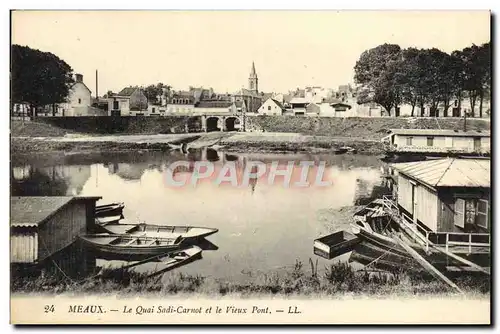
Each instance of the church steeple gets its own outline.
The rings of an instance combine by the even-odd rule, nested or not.
[[[253,61],[252,64],[252,66],[249,78],[249,90],[254,92],[257,93],[258,93],[258,77],[255,69],[255,65]]]

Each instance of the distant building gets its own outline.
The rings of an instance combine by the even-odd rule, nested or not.
[[[192,91],[187,92],[185,91],[178,91],[180,92],[175,92],[167,105],[167,114],[190,114],[194,113],[195,103],[196,99]]]
[[[295,97],[290,100],[290,103],[291,109],[294,115],[305,115],[306,113],[306,108],[309,103],[310,103],[306,98],[302,97]]]
[[[137,115],[143,115],[147,112],[148,108],[148,101],[142,90],[138,87],[129,87],[122,89],[119,93],[108,96],[108,106],[109,114],[112,115],[130,116]]]
[[[258,114],[261,115],[282,115],[285,111],[285,109],[281,102],[278,101],[271,98],[268,98],[262,105],[258,110]]]

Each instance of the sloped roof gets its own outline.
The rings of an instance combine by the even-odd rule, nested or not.
[[[279,107],[283,110],[285,110],[284,106],[278,101],[274,99],[271,98],[272,101],[278,105],[278,107]]]
[[[490,137],[490,131],[467,131],[465,132],[461,130],[432,129],[392,129],[390,130],[393,134],[410,135],[423,135],[423,136],[427,135],[432,136],[457,136],[464,137],[462,136],[473,137]]]
[[[47,220],[56,213],[63,207],[71,201],[75,199],[86,199],[97,200],[102,197],[85,197],[63,196],[41,196],[37,197],[25,196],[21,197],[11,197],[10,206],[11,212],[10,223],[11,227],[35,227]]]
[[[401,173],[409,176],[416,180],[433,187],[483,187],[490,188],[491,183],[490,178],[491,173],[490,168],[490,159],[471,159],[445,158],[443,159],[393,164],[391,165]]]
[[[123,89],[116,95],[123,96],[129,96],[133,94],[138,88],[136,87],[127,87]]]

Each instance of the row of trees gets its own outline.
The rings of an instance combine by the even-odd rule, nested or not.
[[[11,52],[11,103],[26,103],[30,105],[32,111],[41,106],[52,105],[64,102],[74,82],[72,69],[66,62],[50,52],[44,52],[24,46],[16,45],[12,45]]]
[[[439,105],[443,107],[446,116],[453,100],[458,100],[458,107],[460,111],[462,99],[469,98],[472,110],[479,103],[479,117],[483,116],[483,102],[489,95],[491,91],[491,58],[490,43],[486,43],[480,46],[473,45],[462,50],[453,52],[449,54],[435,48],[429,49],[420,49],[414,48],[402,49],[399,45],[391,44],[384,44],[363,52],[355,66],[355,81],[364,87],[358,98],[359,102],[373,101],[385,108],[390,116],[391,110],[403,104],[408,104],[412,106],[412,116],[414,116],[415,107],[418,106],[423,114],[424,107],[429,107],[431,115],[435,115]]]

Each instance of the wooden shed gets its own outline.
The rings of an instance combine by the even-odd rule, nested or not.
[[[51,197],[11,197],[10,233],[11,257],[11,263],[24,264],[33,264],[40,263],[62,250],[73,244],[77,237],[92,228],[95,222],[95,202],[102,197],[94,197],[49,196]]]
[[[397,202],[400,209],[407,217],[422,228],[428,231],[437,232],[490,233],[491,228],[490,199],[491,175],[489,159],[444,158],[433,160],[395,164],[391,165],[397,170]]]

